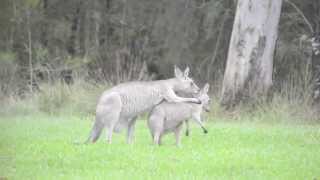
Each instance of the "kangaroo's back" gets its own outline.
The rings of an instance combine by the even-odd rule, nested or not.
[[[133,116],[137,114],[141,113],[149,109],[158,104],[163,100],[163,96],[164,92],[167,88],[165,82],[166,81],[155,81],[153,82],[134,82],[124,83],[114,87],[104,93],[101,99],[101,103],[107,103],[110,94],[116,94],[120,97],[122,106],[121,114],[126,117]]]
[[[186,102],[175,103],[163,102],[155,107],[150,114],[155,113],[160,110],[167,120],[182,120],[187,119],[191,117],[193,110],[194,112],[194,107],[192,103],[184,103]]]

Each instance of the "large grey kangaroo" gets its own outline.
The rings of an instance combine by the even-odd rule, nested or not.
[[[134,128],[137,116],[151,109],[163,101],[172,102],[188,102],[200,104],[200,100],[196,98],[187,98],[179,97],[174,93],[178,91],[188,93],[196,93],[200,90],[190,77],[188,77],[189,73],[189,68],[187,67],[184,72],[175,66],[174,68],[175,78],[165,80],[151,81],[142,81],[123,83],[103,92],[103,93],[98,102],[96,109],[96,114],[95,121],[89,136],[87,143],[91,142],[94,143],[99,137],[103,129],[106,128],[107,142],[112,143],[112,135],[114,131],[120,131],[123,127],[127,127],[127,142],[131,143],[133,138]]]

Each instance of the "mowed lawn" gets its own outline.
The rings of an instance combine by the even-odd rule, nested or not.
[[[92,124],[91,117],[68,116],[26,115],[27,116],[0,117],[0,178],[17,179],[238,179],[320,179],[320,125],[290,125],[229,122],[219,122],[213,121],[206,123],[209,133],[205,134],[193,123],[190,136],[182,138],[182,146],[178,148],[174,144],[174,135],[167,135],[163,140],[163,145],[159,147],[153,146],[145,120],[140,120],[136,127],[135,142],[132,146],[125,143],[125,133],[116,134],[111,145],[106,143],[104,133],[96,144],[86,145],[77,145],[76,142],[81,142],[86,139]]]

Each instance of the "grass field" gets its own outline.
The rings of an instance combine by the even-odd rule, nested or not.
[[[174,144],[173,135],[165,136],[162,147],[156,147],[151,144],[151,140],[145,121],[140,120],[137,125],[135,143],[131,145],[126,145],[124,132],[115,135],[111,145],[105,143],[105,136],[99,139],[98,143],[91,145],[77,145],[73,142],[80,142],[86,139],[92,124],[91,117],[84,117],[66,115],[52,116],[41,114],[34,115],[4,116],[0,117],[0,178],[17,179],[238,179],[320,179],[320,125],[303,125],[269,124],[242,122],[224,122],[212,120],[206,124],[210,133],[204,134],[196,125],[192,125],[191,136],[182,138],[182,147],[178,148]]]

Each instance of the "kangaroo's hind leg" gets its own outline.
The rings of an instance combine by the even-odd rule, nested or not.
[[[148,126],[151,133],[153,139],[153,143],[159,145],[160,145],[161,137],[161,135],[163,131],[164,123],[164,119],[162,114],[157,111],[151,112],[151,115],[149,117],[148,122]]]
[[[161,133],[157,131],[158,132],[154,132],[153,137],[153,143],[156,145],[160,145],[161,143],[160,144],[161,139],[160,141],[161,137]]]
[[[112,136],[114,128],[116,124],[119,120],[120,118],[120,114],[122,106],[120,95],[117,93],[112,93],[103,99],[103,101],[99,103],[99,104],[97,107],[97,114],[99,114],[103,119],[104,125],[106,128],[107,141],[111,144],[112,140]]]
[[[185,135],[188,136],[189,136],[190,132],[189,121],[187,120],[185,120],[186,128]]]
[[[182,123],[179,125],[178,125],[174,131],[175,136],[176,140],[176,146],[179,146],[177,147],[181,146],[181,135]]]
[[[111,114],[108,119],[110,120],[109,123],[106,124],[106,131],[107,141],[110,145],[112,142],[112,137],[114,130],[115,124],[116,126],[117,121],[119,121],[120,115],[120,110],[118,113],[118,111],[116,112],[112,112],[112,116]]]
[[[137,117],[137,116],[129,120],[127,132],[127,143],[130,144],[133,142],[134,134],[135,124]]]

